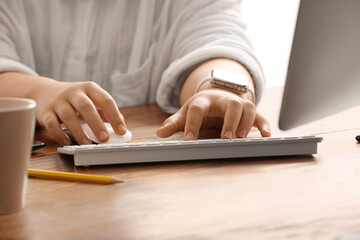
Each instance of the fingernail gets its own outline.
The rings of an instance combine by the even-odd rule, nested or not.
[[[261,131],[263,131],[269,135],[270,137],[271,135],[271,133],[269,129],[265,128]]]
[[[241,136],[239,137],[245,138],[246,136],[246,130],[244,129],[242,129],[239,134]]]
[[[194,134],[190,131],[186,134],[185,139],[186,140],[192,140],[194,138]]]
[[[270,133],[270,130],[266,128],[263,129],[263,130],[269,133]]]
[[[87,139],[85,139],[87,138],[83,139],[81,143],[83,145],[87,145],[92,143]]]
[[[108,137],[109,135],[104,131],[100,131],[99,136],[99,140],[101,141],[105,141]]]
[[[127,130],[124,125],[120,124],[118,127],[119,132],[123,134],[124,134],[128,131]]]
[[[229,130],[225,132],[225,137],[229,139],[232,139],[232,131]]]

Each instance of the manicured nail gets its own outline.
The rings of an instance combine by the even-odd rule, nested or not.
[[[246,130],[244,129],[242,129],[239,134],[241,138],[245,138],[246,136]]]
[[[88,139],[84,138],[81,143],[83,145],[87,145],[92,143],[88,140]]]
[[[124,134],[128,131],[127,130],[124,125],[120,124],[118,127],[118,129],[121,134]]]
[[[105,141],[108,137],[109,136],[105,131],[101,131],[99,134],[99,140],[101,141]]]
[[[263,131],[264,132],[270,136],[271,136],[271,134],[270,130],[265,127],[262,129],[262,135],[263,133],[264,135]]]
[[[194,134],[190,131],[186,134],[185,139],[186,140],[192,140],[194,138]]]
[[[232,139],[232,134],[233,136],[232,131],[229,130],[225,132],[225,137],[229,139]]]
[[[269,129],[266,127],[264,127],[264,130],[270,133],[271,132],[270,129]]]

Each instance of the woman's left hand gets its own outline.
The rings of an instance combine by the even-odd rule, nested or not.
[[[200,128],[205,128],[217,127],[222,128],[221,134],[221,138],[231,139],[234,138],[245,138],[248,134],[253,126],[257,127],[263,137],[270,137],[271,135],[269,124],[267,120],[262,115],[257,112],[255,104],[239,95],[225,90],[214,88],[210,88],[197,93],[187,100],[177,112],[164,121],[163,126],[157,130],[156,134],[160,137],[168,137],[177,132],[184,131],[184,140],[193,140],[198,138]]]

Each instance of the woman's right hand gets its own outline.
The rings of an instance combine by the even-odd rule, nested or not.
[[[62,145],[67,145],[71,143],[70,139],[62,130],[60,124],[63,123],[68,129],[79,144],[91,144],[91,141],[84,131],[81,126],[80,117],[87,123],[99,141],[104,142],[108,140],[109,136],[99,111],[104,115],[105,119],[110,123],[115,133],[122,135],[126,133],[126,127],[124,119],[112,97],[107,92],[94,82],[61,82],[50,79],[46,79],[49,81],[43,81],[42,85],[32,92],[32,97],[37,103],[36,117],[38,124],[47,129],[50,133],[52,138]]]

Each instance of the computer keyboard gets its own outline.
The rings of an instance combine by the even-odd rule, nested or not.
[[[258,138],[220,139],[205,139],[190,141],[177,140],[175,141],[160,141],[138,142],[111,144],[85,145],[74,145],[59,147],[58,151],[65,154],[74,155],[74,162],[76,166],[83,166],[113,164],[148,162],[176,161],[181,160],[197,160],[216,159],[235,158],[256,157],[317,154],[317,144],[322,141],[322,137],[310,136],[298,136],[296,137],[280,137]]]

